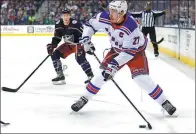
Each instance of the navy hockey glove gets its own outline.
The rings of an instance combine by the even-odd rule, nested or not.
[[[52,55],[53,52],[56,47],[56,45],[51,44],[47,44],[47,51],[49,55]]]
[[[85,51],[87,53],[91,55],[94,53],[95,49],[94,44],[91,42],[90,37],[86,36],[82,38],[81,37],[79,43],[81,43],[82,44]]]
[[[117,71],[119,70],[119,66],[116,60],[113,59],[107,66],[102,73],[103,78],[104,76],[104,81],[106,81],[112,79]]]

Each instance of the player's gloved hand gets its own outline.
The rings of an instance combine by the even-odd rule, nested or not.
[[[85,51],[87,53],[91,55],[94,53],[95,49],[94,45],[91,41],[90,37],[86,36],[82,38],[80,38],[79,43],[81,43],[82,44]]]
[[[89,46],[90,47],[88,51],[85,52],[88,53],[90,55],[92,55],[94,53],[95,49],[94,45],[93,44],[92,42]],[[88,48],[83,48],[86,49]]]
[[[47,51],[49,55],[52,55],[53,52],[56,47],[55,45],[51,44],[47,44]]]
[[[116,60],[113,59],[107,66],[102,73],[103,78],[104,76],[104,81],[106,81],[113,78],[115,74],[119,69],[119,66]]]

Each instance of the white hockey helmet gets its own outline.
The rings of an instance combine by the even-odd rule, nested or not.
[[[118,13],[121,13],[123,11],[124,14],[128,13],[127,12],[128,6],[126,1],[124,0],[113,0],[113,1],[109,3],[109,9],[112,9],[117,10]]]

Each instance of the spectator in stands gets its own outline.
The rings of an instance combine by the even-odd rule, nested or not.
[[[18,25],[29,24],[29,20],[34,22],[35,18],[31,16],[31,14],[35,14],[38,10],[41,5],[43,1],[44,0],[25,0],[27,1],[19,0],[2,0],[1,3],[1,24],[6,25]],[[32,17],[29,17],[30,16]]]
[[[33,13],[32,12],[28,12],[31,14],[28,16],[28,24],[31,25],[35,24],[36,19]]]

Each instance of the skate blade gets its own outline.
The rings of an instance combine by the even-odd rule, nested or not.
[[[53,82],[54,85],[62,85],[66,84],[65,80],[63,80],[59,81]]]

